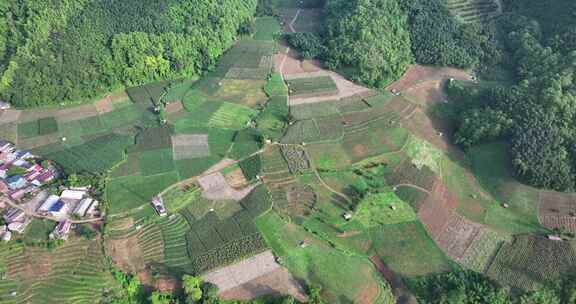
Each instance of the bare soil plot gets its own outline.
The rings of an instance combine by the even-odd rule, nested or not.
[[[54,117],[61,110],[59,110],[55,108],[52,108],[48,109],[43,109],[27,110],[21,111],[21,113],[18,119],[19,124],[20,123],[27,122],[38,120],[44,118]]]
[[[434,238],[438,245],[447,255],[456,260],[462,259],[465,253],[479,233],[481,229],[481,225],[473,223],[454,212],[453,212],[445,226],[443,231]]]
[[[119,92],[112,94],[108,95],[94,102],[94,105],[99,113],[102,114],[114,111],[114,104],[124,101],[129,99],[129,97],[125,91],[121,91],[123,92]]]
[[[171,137],[172,141],[173,156],[175,160],[189,159],[205,157],[210,156],[210,151],[208,141],[208,135],[204,134],[192,134],[190,135],[174,135]]]
[[[248,182],[245,177],[241,169],[239,168],[228,173],[224,176],[228,184],[232,187],[236,189],[242,188],[246,186]]]
[[[177,113],[183,110],[184,108],[183,103],[180,101],[175,101],[177,102],[172,102],[167,104],[166,106],[166,110],[167,114],[172,114]]]
[[[417,84],[407,89],[403,92],[403,96],[408,99],[421,105],[425,105],[432,102],[440,102],[446,100],[447,96],[444,92],[444,85],[445,81],[441,80],[432,80],[430,81],[426,81]]]
[[[61,142],[61,138],[59,134],[55,133],[57,134],[50,134],[36,137],[26,138],[19,138],[18,143],[19,148],[29,150],[44,146]]]
[[[250,299],[264,295],[275,294],[292,295],[301,301],[306,299],[302,288],[292,276],[277,263],[271,251],[266,251],[232,265],[208,273],[202,276],[203,280],[214,284],[218,286],[221,296],[226,299]]]
[[[10,110],[0,111],[0,125],[12,123],[18,121],[22,112],[21,110],[9,109]]]
[[[115,265],[124,271],[132,273],[140,271],[145,264],[142,254],[137,235],[134,235],[127,238],[115,239],[108,238],[105,243],[106,248],[106,252],[111,258]]]
[[[286,269],[278,269],[248,282],[220,293],[220,297],[226,300],[249,300],[267,295],[273,296],[290,295],[302,302],[306,301],[306,296],[301,286]]]
[[[431,80],[439,80],[453,78],[459,80],[471,80],[470,75],[465,71],[453,68],[449,68],[445,67],[441,68],[417,65],[412,65],[401,79],[391,84],[387,89],[390,90],[394,90],[401,92],[420,83]]]
[[[550,229],[561,228],[563,227],[573,232],[576,232],[576,194],[572,193],[566,193],[542,191],[540,194],[539,213],[539,219],[542,225]]]
[[[423,139],[434,145],[436,147],[443,151],[449,151],[451,145],[447,133],[448,131],[434,121],[420,109],[418,107],[408,119],[403,120],[402,125],[418,137]]]
[[[207,199],[214,200],[231,200],[240,201],[250,193],[256,185],[249,186],[241,190],[237,190],[231,187],[228,183],[225,178],[220,172],[217,172],[207,175],[198,178],[198,184],[202,187],[203,191],[202,196]]]
[[[57,112],[55,116],[59,123],[64,123],[79,120],[85,119],[89,117],[96,116],[100,113],[97,108],[94,104],[86,104],[84,105],[68,108],[63,109]]]

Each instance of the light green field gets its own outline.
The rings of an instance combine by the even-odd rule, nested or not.
[[[377,285],[381,293],[388,293],[387,298],[391,298],[390,290],[380,278],[367,258],[349,256],[331,247],[326,243],[293,224],[286,224],[276,213],[269,213],[257,219],[257,226],[273,250],[282,260],[282,264],[287,267],[289,271],[299,279],[304,280],[313,286],[322,286],[323,295],[329,303],[347,303],[354,302],[366,288]],[[306,239],[307,246],[303,249],[299,244]]]
[[[385,225],[400,224],[398,223],[409,222],[416,220],[416,215],[410,205],[404,202],[397,197],[393,191],[388,193],[384,193],[370,194],[360,202],[354,216],[354,220],[358,221],[367,228],[375,227]]]

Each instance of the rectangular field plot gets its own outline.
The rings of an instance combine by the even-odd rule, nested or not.
[[[316,123],[314,120],[302,120],[296,122],[289,127],[283,139],[282,138],[282,143],[291,144],[300,144],[302,143],[318,141],[322,139],[320,132]]]
[[[357,208],[355,215],[354,220],[360,222],[364,227],[369,228],[384,225],[398,224],[405,222],[411,222],[416,220],[416,214],[409,204],[406,203],[399,199],[392,191],[388,193],[381,193],[369,195],[361,201]]]
[[[272,206],[265,188],[261,186],[255,189],[239,203],[231,201],[224,202],[199,200],[190,204],[179,212],[190,222],[192,228],[186,237],[188,245],[188,250],[191,254],[195,271],[202,272],[224,265],[251,254],[259,252],[265,248],[266,244],[256,230],[253,222],[254,218]]]
[[[110,203],[109,214],[115,214],[130,210],[146,204],[150,204],[152,197],[156,195],[169,186],[177,182],[178,180],[178,175],[174,172],[145,177],[141,176],[130,176],[110,179],[106,190],[107,192],[107,197]]]
[[[104,172],[122,160],[126,148],[134,142],[132,136],[122,136],[114,134],[109,134],[97,138],[80,145],[70,148],[66,148],[59,144],[54,144],[46,146],[33,150],[34,153],[55,161],[62,166],[67,173],[88,172]]]
[[[208,122],[208,126],[212,127],[226,129],[241,129],[246,127],[247,123],[252,117],[256,116],[257,112],[252,109],[247,107],[225,102],[221,106],[215,113],[213,113]]]
[[[300,78],[289,80],[288,83],[289,91],[291,96],[299,97],[304,96],[318,96],[326,94],[334,94],[338,92],[338,88],[332,77],[328,76],[321,76],[317,77],[305,78]]]
[[[183,135],[178,135],[172,136],[172,147],[175,161],[176,160],[198,158],[210,156],[210,151],[208,139],[208,134],[195,134],[187,135],[181,134]]]
[[[340,142],[336,143],[318,143],[306,146],[306,148],[316,167],[320,169],[330,170],[334,170],[339,169],[346,167],[351,164],[348,154],[344,150]]]
[[[378,255],[393,271],[404,276],[420,276],[435,273],[449,271],[453,269],[453,265],[449,258],[447,257],[427,234],[423,226],[418,222],[409,222],[393,225],[388,225],[370,230],[370,234],[373,241],[373,247]]]
[[[210,100],[220,101],[224,101],[249,107],[253,107],[259,104],[264,104],[267,99],[267,97],[262,88],[265,84],[264,80],[268,74],[267,72],[259,78],[256,78],[258,74],[251,75],[249,79],[225,79],[219,82],[219,89],[213,94],[209,96]]]
[[[357,132],[345,135],[343,141],[343,146],[352,162],[357,162],[369,157],[400,150],[408,139],[409,134],[405,129],[399,128],[390,128],[386,129],[376,128],[370,128],[361,132]]]
[[[273,17],[260,17],[255,20],[256,33],[254,35],[254,40],[264,40],[273,41],[275,37],[281,30],[280,25],[277,19]]]
[[[493,262],[488,269],[487,275],[501,284],[526,290],[532,290],[541,286],[546,283],[557,279],[562,275],[573,271],[576,266],[576,254],[573,246],[568,242],[551,241],[539,236],[522,235],[516,237],[512,243],[506,244],[501,248]]]
[[[157,150],[152,150],[139,153],[137,157],[139,162],[140,172],[143,176],[147,176],[169,172],[176,170],[173,162],[172,149],[159,149]]]
[[[295,119],[300,120],[316,118],[326,116],[339,115],[338,102],[336,101],[327,101],[325,102],[321,102],[306,104],[302,104],[290,106],[290,113]]]

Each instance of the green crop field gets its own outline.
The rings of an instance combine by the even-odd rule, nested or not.
[[[165,193],[162,197],[164,202],[167,209],[172,212],[176,212],[184,208],[198,199],[201,193],[200,188],[194,188],[183,190],[177,187],[176,187]]]
[[[396,224],[406,222],[410,222],[416,220],[416,215],[409,204],[406,203],[401,200],[392,192],[388,193],[370,194],[360,202],[355,213],[354,220],[358,221],[367,228],[378,226]]]
[[[456,267],[428,235],[421,223],[417,222],[406,222],[401,224],[383,226],[370,230],[370,235],[373,242],[372,247],[376,254],[394,271],[405,276],[418,276],[449,271]]]
[[[498,252],[487,273],[492,278],[500,283],[526,290],[532,290],[565,274],[576,267],[576,252],[573,246],[568,242],[563,242],[551,241],[539,236],[522,235],[515,237],[513,242],[504,245]]]
[[[110,205],[109,213],[114,214],[124,212],[141,206],[146,204],[150,204],[152,197],[156,195],[161,191],[178,181],[178,175],[174,172],[167,173],[149,176],[131,176],[114,178],[109,181],[109,185],[107,188],[107,195]]]
[[[318,76],[320,77],[303,78],[293,79],[288,81],[288,84],[290,95],[319,94],[317,93],[333,92],[338,89],[333,79],[329,76]]]
[[[249,120],[256,115],[256,111],[247,107],[225,102],[220,107],[217,111],[213,113],[208,122],[209,127],[228,129],[240,129],[244,128]]]
[[[279,33],[281,29],[276,18],[272,17],[263,17],[255,19],[256,32],[254,35],[254,39],[259,40],[273,40],[278,33]]]
[[[296,278],[306,281],[308,284],[319,285],[323,287],[323,295],[331,303],[340,303],[353,302],[367,286],[381,286],[382,282],[367,258],[356,256],[347,255],[338,250],[331,247],[326,243],[307,232],[302,228],[293,224],[286,224],[276,213],[269,213],[257,219],[257,225],[272,248],[275,254],[282,258],[283,263]],[[303,249],[299,244],[305,239],[309,244]],[[391,292],[386,289],[382,292]]]

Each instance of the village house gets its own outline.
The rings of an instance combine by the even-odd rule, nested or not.
[[[49,236],[52,239],[58,239],[67,240],[72,227],[72,224],[70,220],[63,220],[65,221],[60,221],[56,226],[54,230]]]
[[[164,206],[164,204],[162,198],[158,196],[157,196],[152,199],[152,204],[157,213],[162,217],[166,216],[167,214],[167,212]]]

